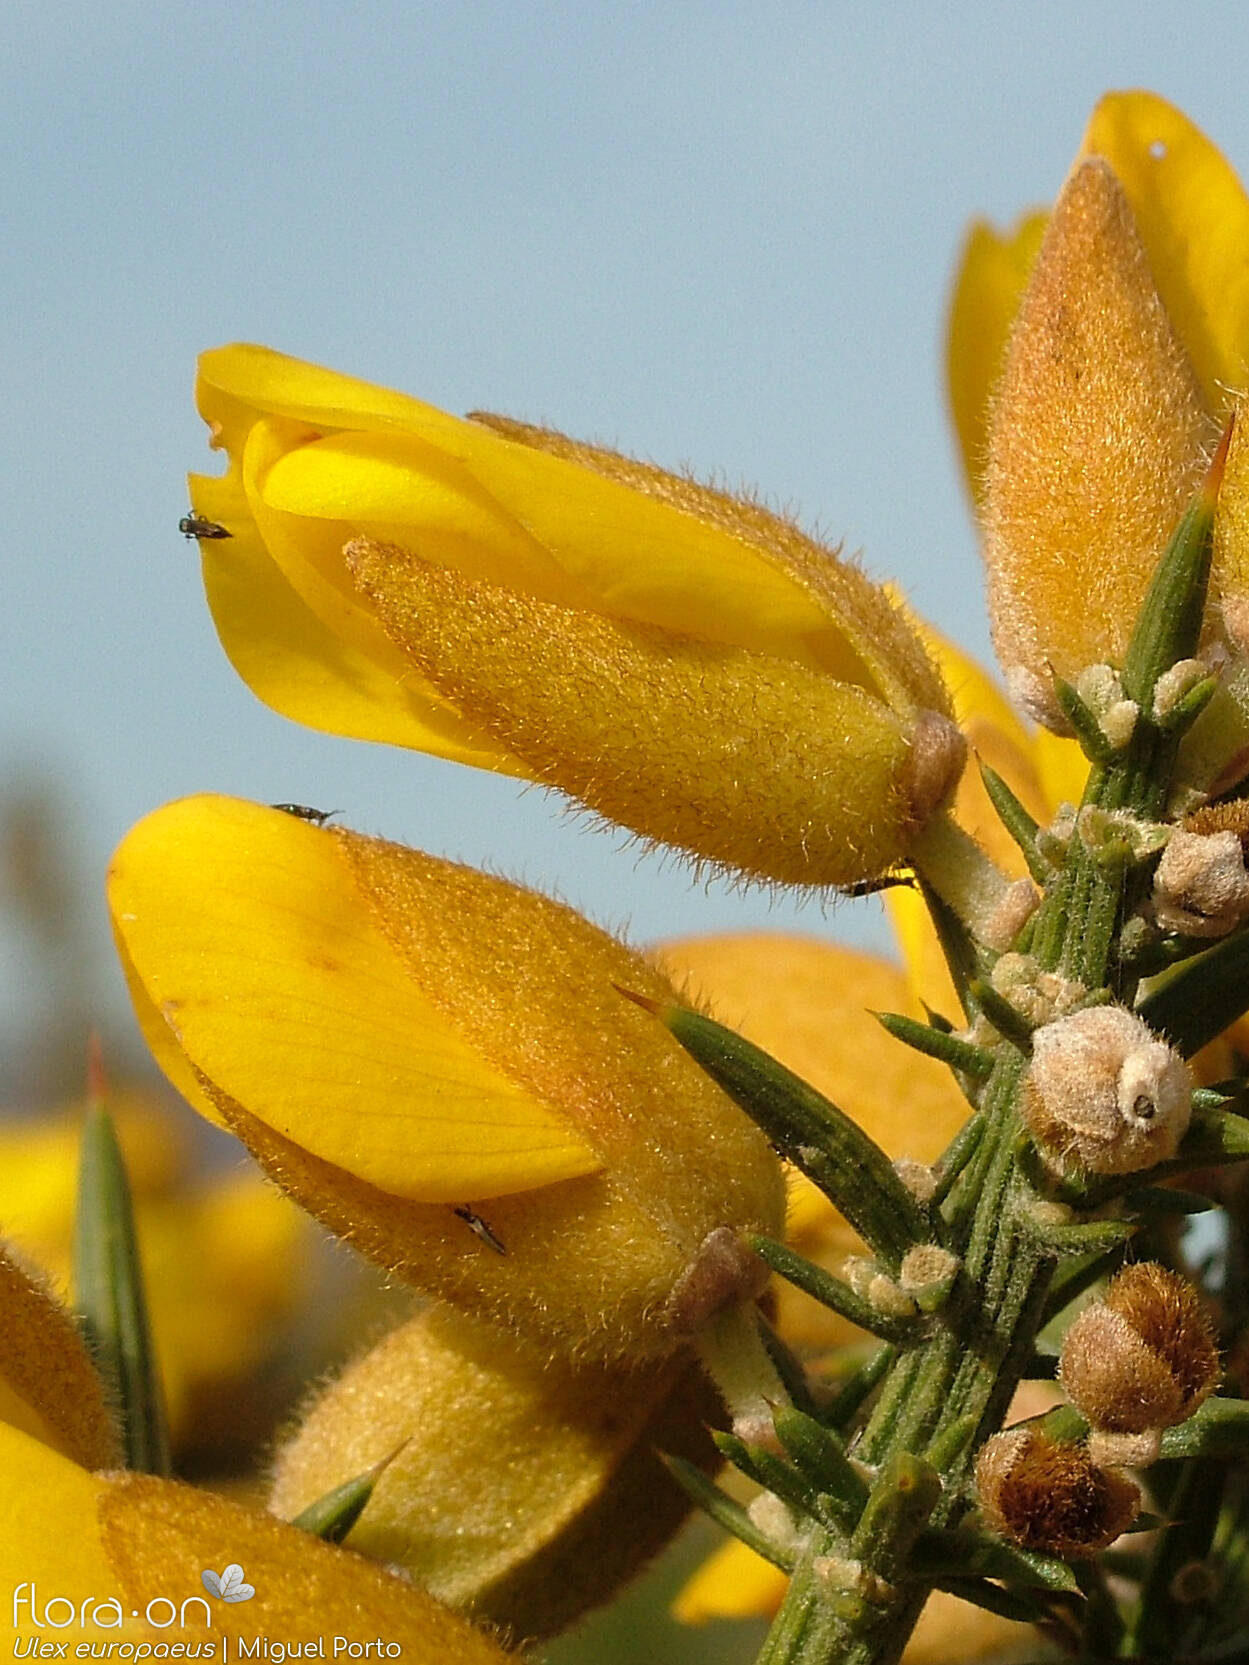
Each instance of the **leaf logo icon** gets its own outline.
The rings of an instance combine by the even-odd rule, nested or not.
[[[255,1594],[254,1587],[246,1583],[241,1565],[234,1563],[228,1565],[220,1575],[209,1568],[201,1572],[201,1580],[206,1590],[213,1596],[228,1603],[236,1603],[250,1600]]]

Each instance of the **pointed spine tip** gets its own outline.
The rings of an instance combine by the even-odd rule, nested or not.
[[[1236,413],[1234,409],[1229,414],[1217,447],[1202,486],[1202,494],[1212,508],[1216,502],[1221,488],[1232,438],[1236,423]]]
[[[612,987],[622,996],[653,1016],[665,1021],[667,1013],[673,1009],[671,1003],[660,1001],[619,984],[613,983]]]

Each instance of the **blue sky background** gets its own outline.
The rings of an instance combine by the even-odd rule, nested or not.
[[[540,883],[638,936],[773,924],[884,942],[877,905],[801,911],[713,889],[567,820],[539,794],[438,761],[303,731],[260,706],[227,667],[202,601],[196,551],[178,536],[186,470],[213,467],[190,395],[197,350],[248,337],[460,409],[488,406],[760,489],[903,583],[920,611],[975,650],[988,650],[975,548],[945,422],[939,352],[949,276],[966,220],[979,211],[1003,220],[1054,194],[1096,97],[1106,88],[1148,84],[1188,108],[1244,170],[1249,167],[1244,13],[1233,5],[920,5],[641,3],[152,3],[6,0],[0,11],[0,364],[0,564],[0,772],[6,782],[50,771],[71,807],[87,938],[102,957],[98,1001],[120,1013],[120,977],[106,967],[102,878],[109,852],[131,822],[162,801],[200,788],[342,808],[351,823]],[[0,1039],[13,1054],[39,1022],[21,933],[0,937]]]

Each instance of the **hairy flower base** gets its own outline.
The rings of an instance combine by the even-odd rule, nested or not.
[[[348,1368],[311,1407],[277,1461],[269,1507],[286,1519],[390,1452],[395,1452],[350,1540],[354,1549],[383,1563],[407,1568],[438,1600],[525,1639],[555,1634],[610,1597],[664,1545],[690,1510],[690,1502],[655,1454],[680,1456],[713,1473],[723,1463],[706,1430],[723,1415],[710,1384],[688,1354],[657,1366],[571,1366],[536,1353],[446,1310],[434,1309],[400,1327]]]

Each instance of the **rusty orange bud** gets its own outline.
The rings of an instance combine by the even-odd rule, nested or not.
[[[1095,1429],[1138,1434],[1184,1422],[1211,1392],[1219,1375],[1219,1357],[1210,1322],[1196,1291],[1184,1278],[1160,1264],[1148,1262],[1125,1267],[1110,1284],[1103,1300],[1088,1306],[1071,1325],[1063,1344],[1059,1375],[1068,1396]]]
[[[975,1473],[982,1511],[988,1524],[998,1533],[1023,1547],[1071,1559],[1087,1558],[1114,1541],[1131,1523],[1140,1509],[1140,1492],[1134,1484],[1116,1472],[1095,1466],[1083,1445],[1057,1442],[1037,1427],[1021,1426],[993,1435],[980,1452]]]

